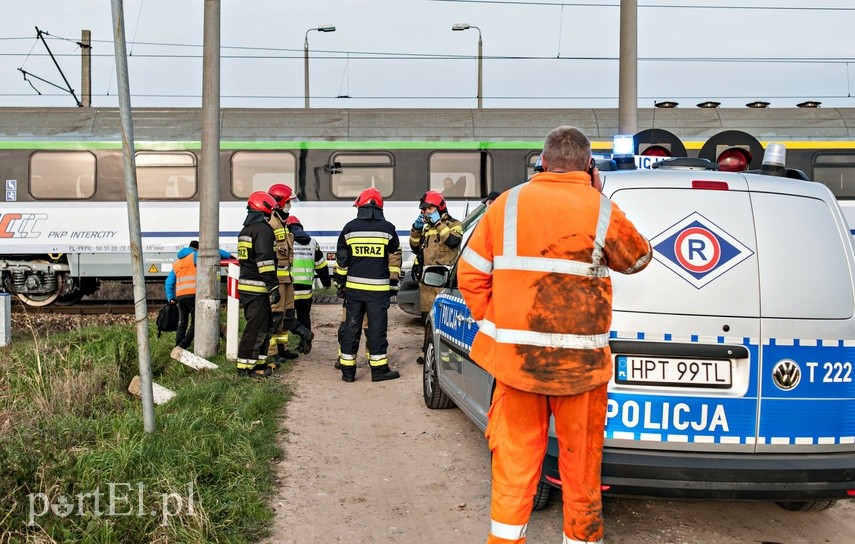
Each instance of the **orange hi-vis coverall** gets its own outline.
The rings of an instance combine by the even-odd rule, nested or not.
[[[612,291],[609,269],[628,274],[643,270],[651,259],[651,246],[616,205],[592,187],[587,172],[543,173],[536,174],[530,181],[503,193],[487,211],[475,229],[459,262],[457,276],[460,290],[479,327],[470,356],[497,380],[486,433],[493,456],[491,527],[487,543],[523,543],[547,445],[550,413],[555,419],[564,505],[564,543],[599,542],[603,535],[600,488],[600,472],[605,421],[607,383],[613,373],[608,340],[612,307]]]

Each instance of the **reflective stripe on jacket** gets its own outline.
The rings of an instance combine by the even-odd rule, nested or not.
[[[252,218],[252,222],[246,224],[240,232],[238,239],[238,256],[240,268],[238,291],[255,294],[268,293],[272,290],[278,288],[274,252],[274,235],[270,225],[266,222],[261,214],[250,212],[248,219]]]
[[[642,270],[651,260],[651,246],[616,205],[590,186],[590,177],[584,172],[555,173],[546,172],[535,175],[530,181],[503,193],[487,210],[474,231],[459,261],[457,274],[460,291],[480,328],[473,342],[471,356],[498,380],[520,390],[550,395],[573,395],[592,389],[608,381],[612,373],[611,356],[608,344],[612,305],[612,291],[609,269],[628,274]]]
[[[393,224],[383,219],[367,219],[358,217],[345,225],[338,239],[337,250],[336,277],[350,292],[347,297],[353,297],[353,291],[357,291],[371,298],[375,296],[389,296],[392,284],[396,284],[399,278],[401,263],[401,252],[400,243]]]
[[[195,260],[196,252],[194,251],[189,254],[179,259],[174,263],[173,268],[176,278],[176,282],[175,286],[176,292],[176,297],[191,296],[195,296],[196,292],[196,276],[197,274]]]
[[[292,283],[292,271],[294,244],[294,236],[286,227],[284,223],[274,214],[267,220],[273,230],[275,238],[276,266],[276,270],[279,283]]]

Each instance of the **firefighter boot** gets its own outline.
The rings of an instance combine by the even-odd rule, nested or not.
[[[292,350],[288,349],[287,345],[282,343],[277,343],[277,355],[283,360],[290,360],[298,358],[299,354],[297,351]]]
[[[312,341],[315,335],[312,331],[301,325],[298,325],[294,331],[300,338],[297,350],[304,354],[310,354],[312,347]]]
[[[388,364],[383,365],[371,367],[372,382],[376,382],[390,380],[399,378],[400,376],[399,372],[393,371],[389,368]]]
[[[356,367],[355,365],[349,366],[340,365],[341,370],[342,374],[342,380],[346,382],[351,383],[355,381]]]

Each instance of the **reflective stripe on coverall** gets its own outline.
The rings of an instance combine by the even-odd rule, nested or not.
[[[491,531],[487,543],[523,543],[547,442],[548,414],[554,414],[559,442],[559,463],[564,501],[564,542],[599,542],[603,535],[600,490],[600,468],[605,412],[605,386],[612,374],[608,335],[611,319],[611,284],[608,268],[627,274],[644,269],[651,257],[650,245],[614,203],[591,187],[587,172],[543,173],[501,195],[481,219],[459,261],[458,286],[479,327],[470,356],[497,379],[497,388],[490,411],[487,433],[493,455],[493,495],[491,509]],[[544,225],[566,225],[572,222],[573,227],[545,229]]]

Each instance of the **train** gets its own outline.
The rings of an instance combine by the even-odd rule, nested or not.
[[[384,196],[386,216],[397,228],[405,249],[410,226],[418,212],[418,200],[428,189],[444,193],[452,215],[461,219],[491,191],[507,189],[531,177],[545,135],[558,125],[576,125],[590,137],[596,156],[608,160],[618,133],[618,109],[222,109],[220,115],[219,194],[219,247],[234,253],[249,193],[283,182],[294,188],[300,200],[291,209],[332,260],[340,228],[354,216],[353,200],[364,187],[377,187]],[[97,291],[103,280],[131,281],[132,272],[123,167],[120,112],[115,108],[14,108],[0,108],[0,177],[5,181],[5,198],[0,203],[0,291],[12,293],[27,305],[73,304]],[[759,169],[767,143],[785,144],[787,170],[827,186],[837,198],[850,225],[855,225],[855,109],[838,108],[746,109],[715,108],[638,109],[637,124],[643,129],[632,135],[633,157],[637,167],[648,167],[665,157],[701,157],[735,171]],[[200,179],[202,110],[198,108],[139,108],[132,113],[145,278],[150,282],[163,282],[178,250],[199,236],[199,186],[210,181]]]

